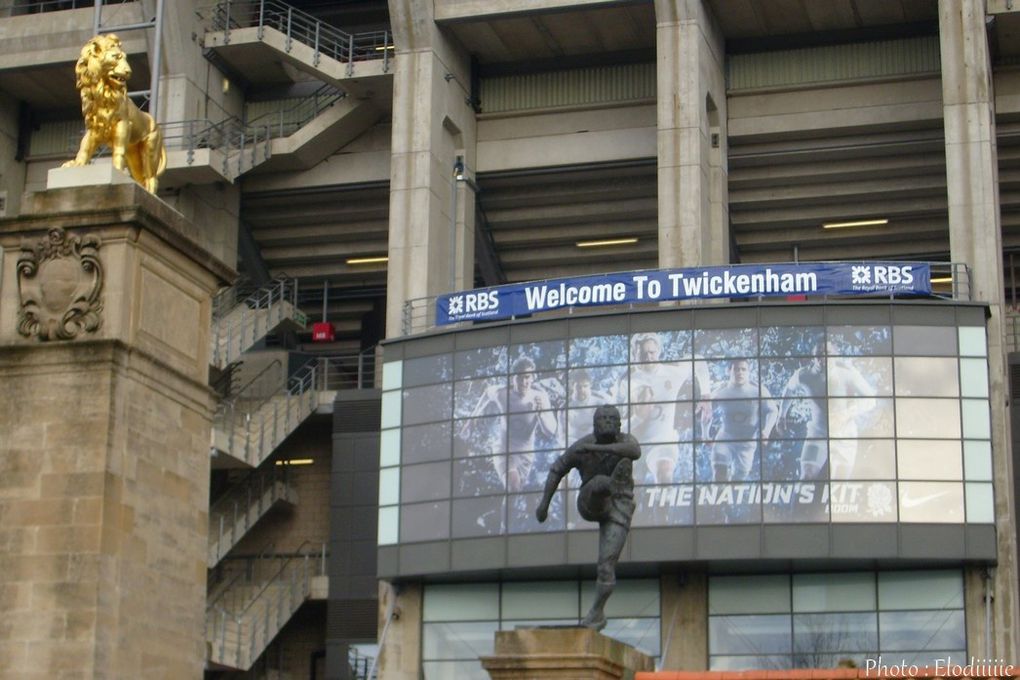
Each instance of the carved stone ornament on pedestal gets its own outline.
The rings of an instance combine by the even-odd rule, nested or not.
[[[66,233],[62,228],[52,228],[45,237],[34,243],[23,243],[17,263],[18,282],[21,306],[18,316],[18,332],[25,337],[37,336],[39,340],[68,340],[76,338],[83,332],[94,333],[101,325],[103,270],[97,254],[102,241],[95,235],[81,236]]]

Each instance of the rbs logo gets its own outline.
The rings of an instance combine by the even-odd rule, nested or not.
[[[908,265],[899,266],[897,265],[874,265],[873,270],[874,284],[879,285],[908,285],[913,283],[914,277],[912,271],[912,266]]]
[[[498,291],[488,291],[490,292],[472,293],[465,294],[465,313],[482,312],[497,309],[499,305]]]

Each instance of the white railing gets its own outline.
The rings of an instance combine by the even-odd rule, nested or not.
[[[299,326],[304,327],[308,318],[297,308],[298,279],[279,278],[255,291],[238,301],[238,291],[232,288],[219,292],[213,302],[213,319],[211,364],[222,368],[236,360],[247,349],[289,317]]]
[[[294,503],[297,499],[296,493],[290,484],[288,466],[272,466],[264,470],[253,471],[226,492],[210,507],[208,567],[215,566],[251,528],[267,512],[279,501]]]
[[[436,302],[439,296],[430,296],[405,301],[402,310],[402,335],[411,335],[428,331],[436,327]],[[956,300],[969,301],[971,297],[970,277],[968,267],[962,263],[928,262],[931,268],[932,277],[952,279],[947,294],[933,293],[933,297]],[[573,315],[579,311],[597,309],[604,312],[623,311],[641,307],[647,307],[649,303],[626,303],[622,304],[599,306],[567,307],[541,312],[542,316],[548,318]],[[685,304],[714,304],[719,300],[693,299],[684,301]],[[470,320],[446,326],[450,328],[464,327],[470,325]],[[819,299],[835,299],[841,296],[823,295]],[[527,282],[531,284],[540,284],[554,279]],[[876,294],[871,297],[892,297],[888,294]],[[794,263],[769,263],[775,266],[789,265]],[[740,299],[768,299],[763,297],[755,298],[750,296]],[[646,273],[660,270],[641,270]]]
[[[306,541],[290,556],[265,556],[258,558],[263,561],[275,558],[278,565],[269,577],[260,582],[247,579],[239,579],[206,606],[206,636],[209,643],[210,662],[221,666],[246,670],[252,666],[263,651],[311,593],[311,577],[326,574],[326,548]],[[232,593],[239,593],[240,597],[232,597]]]
[[[286,36],[286,52],[290,52],[293,42],[299,42],[313,49],[313,62],[316,67],[324,56],[347,65],[348,74],[352,73],[355,62],[383,59],[384,71],[388,71],[393,46],[391,33],[387,31],[375,31],[352,34],[341,30],[279,0],[223,0],[212,7],[210,15],[210,31],[224,32],[224,44],[230,44],[230,32],[235,29],[257,27],[259,40],[263,39],[265,28],[273,29]]]

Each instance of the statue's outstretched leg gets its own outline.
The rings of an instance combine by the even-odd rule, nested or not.
[[[613,521],[605,520],[600,524],[599,543],[599,555],[597,571],[596,596],[591,608],[581,623],[582,626],[596,630],[602,630],[606,624],[604,609],[605,604],[616,586],[615,569],[627,536],[627,528]]]

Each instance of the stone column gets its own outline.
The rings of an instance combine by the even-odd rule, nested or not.
[[[0,577],[0,678],[24,680],[50,678],[201,678],[206,655],[204,614],[208,518],[209,446],[214,397],[207,386],[211,293],[235,273],[195,244],[195,227],[160,201],[132,183],[53,190],[29,196],[22,217],[0,222]]]
[[[713,16],[702,0],[655,0],[656,17],[658,156],[658,209],[659,267],[679,267],[729,263],[729,226],[726,155],[726,102],[723,37]]]
[[[939,0],[939,17],[951,260],[969,265],[971,299],[989,303],[991,313],[988,323],[990,389],[995,505],[999,560],[994,572],[994,601],[991,651],[996,658],[1013,659],[1018,651],[1017,551],[1011,444],[1009,428],[1006,350],[1003,342],[1004,290],[992,71],[985,21],[984,0]],[[968,589],[983,589],[982,578],[967,578]],[[983,602],[983,592],[968,594],[968,602]],[[969,649],[970,653],[984,659],[985,649]],[[968,617],[984,617],[983,611],[968,611]]]
[[[378,677],[382,680],[417,680],[421,678],[423,594],[422,584],[408,583],[395,586],[384,581],[379,581],[379,638]]]
[[[390,16],[395,43],[388,265],[387,298],[387,337],[400,336],[404,301],[471,287],[473,279],[474,245],[474,191],[454,179],[454,163],[461,156],[469,173],[475,168],[476,123],[474,111],[470,103],[470,64],[466,54],[442,34],[433,20],[434,10],[432,0],[390,0]],[[458,212],[470,219],[457,219]]]
[[[681,669],[691,671],[703,671],[708,669],[708,641],[707,637],[708,603],[707,575],[703,572],[667,573],[660,578],[661,606],[661,632],[662,668]]]
[[[530,628],[496,632],[494,655],[480,659],[493,680],[522,680],[533,678],[548,680],[632,680],[636,671],[650,671],[655,668],[652,659],[630,646],[586,628],[571,628],[551,629]]]

